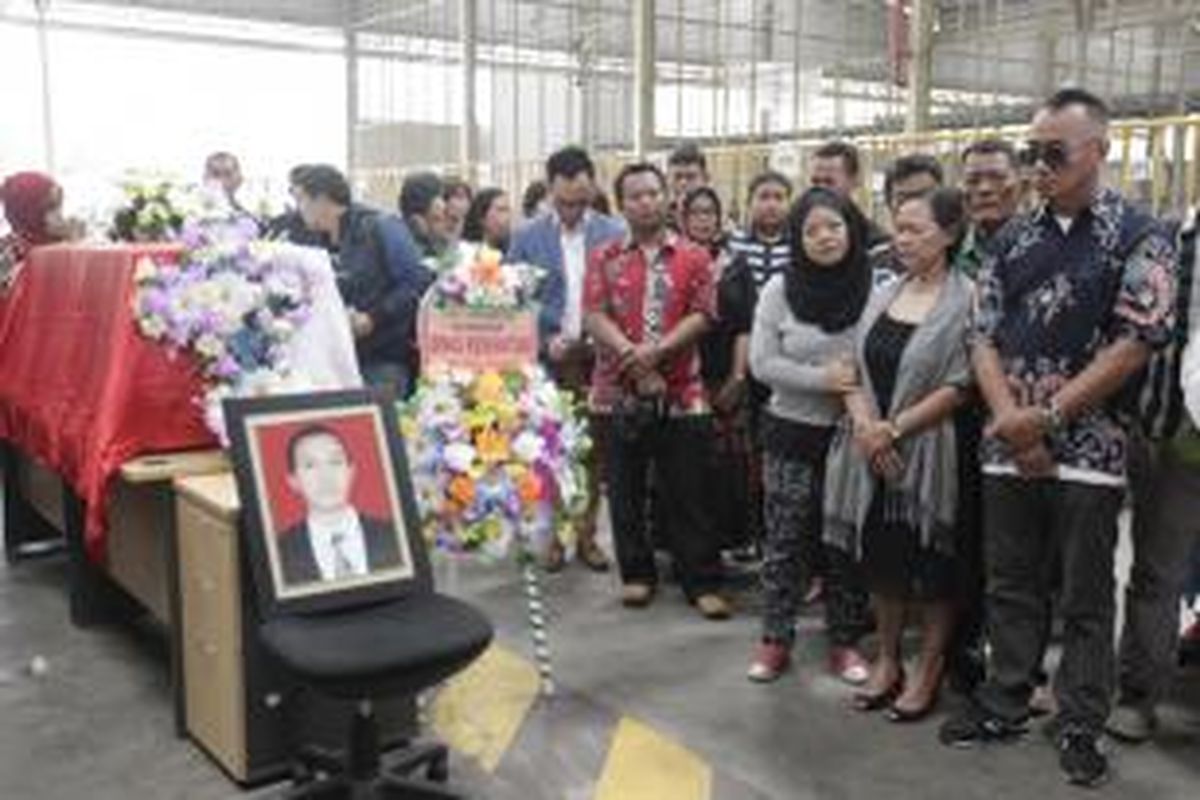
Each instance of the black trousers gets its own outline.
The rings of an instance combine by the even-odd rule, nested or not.
[[[1114,681],[1114,629],[1115,601],[1114,554],[1122,495],[1121,489],[1048,479],[1033,480],[1004,476],[984,476],[984,505],[987,625],[992,651],[989,680],[976,691],[976,700],[989,711],[1017,724],[1027,717],[1034,676],[1040,666],[1050,611],[1049,597],[1058,578],[1060,612],[1063,619],[1063,655],[1053,684],[1061,722],[1099,732],[1108,716]]]
[[[718,536],[705,494],[709,453],[712,443],[712,420],[708,416],[668,417],[647,425],[630,415],[614,414],[607,444],[608,494],[616,554],[623,583],[657,583],[654,545],[663,546],[672,556],[684,593],[691,599],[718,589],[722,578]],[[651,469],[661,511],[661,528],[655,531],[656,541],[652,542],[646,532],[647,479]]]

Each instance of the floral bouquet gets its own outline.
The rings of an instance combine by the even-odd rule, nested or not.
[[[126,201],[113,215],[108,237],[116,241],[135,242],[155,242],[174,241],[185,221],[182,194],[170,180],[164,177],[142,176],[128,178],[121,186]]]
[[[521,371],[472,373],[462,370],[443,369],[423,378],[414,397],[402,408],[401,423],[409,451],[414,485],[428,538],[440,549],[454,553],[478,553],[495,559],[504,555],[515,538],[528,552],[542,552],[559,528],[567,528],[587,503],[585,455],[592,445],[571,395],[558,389],[539,366],[533,365]]]
[[[541,276],[541,270],[529,264],[508,264],[502,262],[502,255],[498,250],[482,247],[463,247],[456,262],[441,273],[433,288],[430,299],[435,308],[464,308],[474,310],[521,310],[531,307]]]
[[[219,403],[225,397],[269,394],[304,387],[303,377],[287,361],[287,346],[298,329],[310,318],[313,291],[296,249],[287,245],[253,240],[258,230],[238,219],[213,215],[190,218],[179,226],[178,236],[185,249],[177,264],[160,262],[147,255],[136,265],[133,310],[140,333],[175,349],[188,351],[197,358],[207,385],[205,403],[208,426],[223,437]]]

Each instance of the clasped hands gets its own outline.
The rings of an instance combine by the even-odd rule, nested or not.
[[[895,446],[899,438],[899,432],[895,424],[889,420],[871,419],[862,418],[854,421],[853,430],[854,442],[861,455],[866,459],[875,474],[890,482],[899,479],[903,471],[904,463]]]
[[[1018,472],[1025,477],[1041,477],[1051,474],[1054,469],[1054,460],[1045,440],[1047,431],[1045,414],[1040,408],[1027,406],[1009,409],[996,415],[985,429],[985,435],[1005,442],[1011,450]]]
[[[630,343],[619,354],[618,368],[622,379],[634,385],[639,396],[652,397],[664,395],[667,388],[666,381],[658,371],[658,367],[663,359],[663,352],[656,344],[650,343],[634,344]]]

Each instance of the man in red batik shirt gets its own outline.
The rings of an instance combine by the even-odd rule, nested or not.
[[[612,423],[607,443],[609,503],[626,607],[643,607],[652,600],[657,581],[653,547],[645,532],[647,469],[653,469],[656,489],[661,493],[665,541],[688,599],[709,619],[728,618],[730,606],[719,592],[722,580],[717,533],[705,512],[704,489],[712,422],[700,374],[697,344],[715,313],[715,294],[709,253],[670,231],[667,226],[666,181],[660,169],[646,162],[625,166],[615,181],[615,198],[629,226],[629,236],[592,251],[587,267],[584,300],[587,330],[598,345],[590,399],[593,412],[611,415]]]

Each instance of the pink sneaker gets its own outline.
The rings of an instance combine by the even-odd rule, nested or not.
[[[782,644],[771,642],[763,642],[758,647],[753,661],[747,673],[749,680],[760,683],[768,683],[777,680],[783,672],[787,670],[790,664],[790,648]]]
[[[869,664],[857,649],[853,647],[832,647],[829,654],[829,671],[848,685],[859,686],[866,683],[870,675]]]

